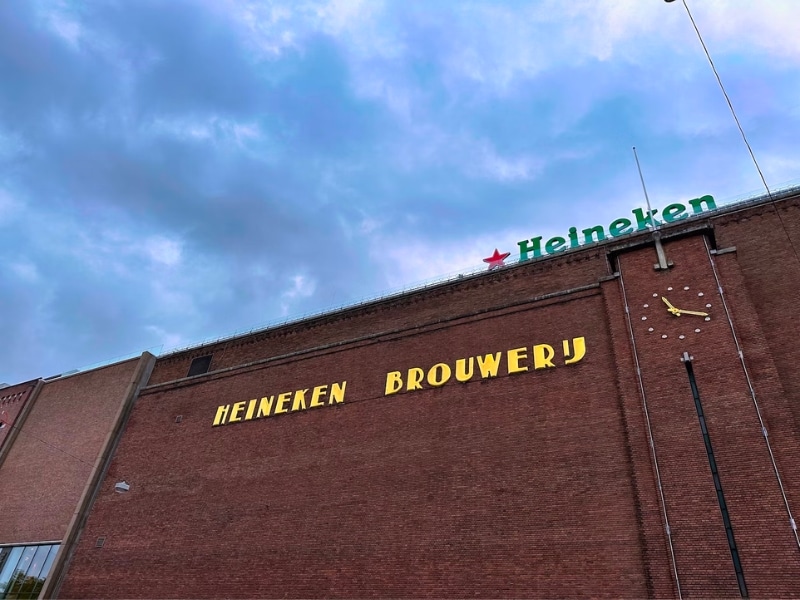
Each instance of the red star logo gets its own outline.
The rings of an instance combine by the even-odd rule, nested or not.
[[[495,248],[493,255],[487,258],[484,258],[483,261],[489,264],[489,270],[500,267],[504,266],[504,260],[510,256],[510,252],[502,253],[502,254]]]

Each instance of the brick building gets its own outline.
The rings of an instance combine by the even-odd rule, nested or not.
[[[607,240],[558,252],[578,234],[548,240],[538,258],[314,318],[159,357],[133,408],[73,550],[43,592],[64,597],[716,597],[800,597],[800,545],[792,517],[800,512],[800,324],[794,292],[800,282],[800,188],[692,216],[667,207],[659,231],[631,231],[621,218],[610,225]],[[529,251],[541,241],[535,238],[519,246]],[[114,493],[116,482],[130,485],[126,493]]]
[[[47,576],[59,572],[87,514],[96,489],[125,418],[142,384],[146,381],[155,359],[146,353],[142,357],[91,370],[42,379],[0,389],[0,598],[36,598],[50,580]]]

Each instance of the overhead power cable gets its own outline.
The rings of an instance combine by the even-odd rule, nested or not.
[[[781,215],[775,204],[775,200],[767,183],[764,175],[757,160],[734,108],[733,104],[727,92],[699,29],[688,5],[686,0],[682,0],[684,7],[703,49],[705,55],[725,99],[728,107],[765,189],[791,248],[795,256],[797,262],[800,263],[800,257],[794,243],[791,238]],[[664,0],[669,3],[675,0]]]
[[[747,149],[770,199],[772,198],[772,194],[746,135],[737,115],[731,100],[725,88],[721,78],[715,66],[712,58],[699,29],[687,4],[686,0],[682,0],[684,6],[703,49],[708,62],[713,72],[725,99],[731,114],[735,122]]]

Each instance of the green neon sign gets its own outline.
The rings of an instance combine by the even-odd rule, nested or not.
[[[607,228],[600,225],[584,229],[579,232],[575,226],[569,228],[567,237],[555,236],[543,242],[542,236],[532,238],[518,242],[520,253],[519,261],[523,261],[547,255],[554,254],[585,245],[641,231],[650,230],[665,223],[673,223],[704,212],[715,210],[716,206],[714,199],[710,194],[687,201],[693,212],[689,213],[686,205],[679,203],[674,203],[667,206],[662,210],[660,220],[654,217],[659,211],[655,208],[650,216],[645,209],[637,208],[632,210],[633,219],[627,218],[620,218],[611,222]]]

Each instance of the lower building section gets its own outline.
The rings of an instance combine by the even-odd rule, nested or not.
[[[464,319],[451,325],[429,324],[343,348],[322,350],[229,374],[142,391],[61,590],[65,598],[83,595],[127,597],[152,594],[173,597],[316,597],[602,595],[648,595],[648,580],[614,377],[614,365],[604,330],[604,310],[599,288]],[[133,572],[147,572],[150,589],[144,591]],[[121,479],[131,484],[126,494],[115,493],[112,488]]]
[[[146,353],[141,358],[124,361],[87,371],[58,376],[0,390],[0,599],[50,597],[68,554],[94,499],[96,489],[131,406],[153,363],[153,357]]]

